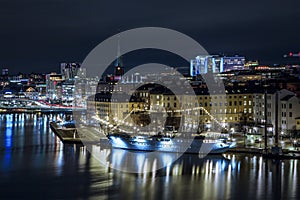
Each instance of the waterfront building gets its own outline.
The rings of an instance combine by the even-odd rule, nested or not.
[[[115,124],[122,123],[133,124],[132,117],[128,117],[132,114],[137,113],[144,111],[144,102],[139,98],[135,96],[130,96],[125,93],[118,93],[102,92],[88,98],[87,106],[88,110],[87,109],[88,113],[92,115],[91,111],[94,106],[96,115],[102,120],[108,123],[108,124],[112,124],[117,125]]]
[[[209,94],[207,88],[199,88],[195,90],[196,96],[193,96],[185,94],[178,94],[174,95],[170,90],[161,86],[150,85],[139,88],[131,97],[135,101],[129,101],[129,97],[126,97],[127,93],[113,92],[100,93],[96,95],[95,100],[96,109],[98,115],[110,120],[114,118],[120,119],[124,119],[128,113],[135,112],[133,113],[144,112],[151,112],[152,116],[151,119],[155,121],[155,119],[159,113],[164,113],[166,118],[166,124],[173,126],[177,129],[181,126],[185,126],[185,128],[199,127],[199,131],[210,129],[218,130],[235,128],[237,130],[247,127],[247,131],[252,131],[250,127],[253,123],[253,91],[246,88],[228,87],[225,94],[223,94],[219,91],[211,91]],[[184,120],[181,122],[182,116],[184,116]],[[120,97],[118,99],[114,98],[118,96]],[[108,99],[113,98],[112,101]]]
[[[296,118],[300,117],[300,112],[299,114],[300,106],[300,101],[299,97],[295,96],[295,94],[291,95],[288,95],[280,99],[281,105],[279,105],[281,108],[281,113],[278,114],[281,115],[281,121],[279,121],[280,126],[282,134],[290,134],[291,131],[296,129]]]
[[[300,117],[296,117],[295,119],[296,123],[296,130],[299,131],[300,131]]]
[[[275,89],[271,90],[267,90],[267,124],[269,132],[275,134],[274,129],[275,123],[278,123],[278,127],[281,134],[289,134],[292,129],[293,131],[296,127],[296,118],[300,116],[299,109],[300,111],[300,101],[298,97],[292,92],[288,90],[284,89],[277,91]],[[253,103],[254,107],[254,120],[256,124],[256,127],[263,127],[265,123],[265,92],[266,91],[262,90],[254,94],[255,98]],[[277,117],[278,115],[278,122],[275,121],[276,117],[276,100],[278,106],[277,111],[278,109]],[[256,128],[257,132],[263,133],[263,128]],[[277,94],[277,101],[276,98],[276,92]]]
[[[199,111],[200,117],[200,121],[205,124],[206,124],[206,128],[213,126],[218,126],[224,128],[228,130],[232,128],[239,129],[243,128],[243,126],[249,126],[253,121],[253,104],[252,106],[253,98],[253,91],[246,88],[240,87],[227,87],[225,91],[227,94],[220,93],[220,91],[210,91],[210,95],[207,91],[200,90],[196,91],[199,104],[199,106],[205,108]]]

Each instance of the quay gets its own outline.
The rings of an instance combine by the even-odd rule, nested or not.
[[[63,143],[72,144],[92,144],[99,145],[101,139],[102,140],[107,140],[107,139],[104,134],[99,134],[99,132],[92,128],[78,128],[76,127],[72,128],[68,128],[58,125],[58,123],[54,122],[50,122],[50,126],[51,130],[56,134]],[[265,158],[280,159],[300,159],[300,151],[286,149],[282,149],[282,154],[278,155],[270,153],[265,153],[263,148],[247,147],[242,147],[238,146],[228,150],[227,153],[238,154],[246,153],[249,154],[256,154],[264,156]]]
[[[54,122],[50,122],[50,127],[51,129],[55,134],[63,143],[74,144],[99,144],[101,138],[105,138],[105,136],[103,135],[99,135],[99,133],[91,128],[88,129],[84,128],[67,128],[63,126],[58,125],[58,123]]]
[[[60,127],[57,123],[53,122],[50,122],[50,126],[51,130],[55,133],[55,135],[59,137],[60,140],[64,143],[81,144],[82,144],[82,142],[76,130],[76,128],[64,128]]]
[[[256,154],[261,155],[266,158],[281,159],[300,159],[300,151],[286,149],[282,149],[282,154],[275,154],[270,152],[266,153],[265,152],[263,148],[258,148],[240,147],[236,147],[231,149],[230,149],[226,152],[231,153],[241,153]],[[270,150],[269,148],[268,150]]]

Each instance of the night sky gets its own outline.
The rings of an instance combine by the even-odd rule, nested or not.
[[[287,62],[282,55],[291,51],[300,52],[300,0],[254,0],[250,1],[240,0],[191,0],[185,1],[153,0],[149,1],[141,0],[132,1],[118,0],[105,1],[97,0],[0,0],[0,68],[9,68],[11,74],[19,72],[27,73],[34,72],[44,72],[57,71],[60,62],[82,62],[89,52],[98,44],[107,38],[121,31],[134,28],[152,26],[170,28],[181,32],[195,39],[210,53],[240,54],[245,56],[249,59],[259,59],[261,63],[270,64]],[[131,65],[132,60],[124,60],[124,65]]]

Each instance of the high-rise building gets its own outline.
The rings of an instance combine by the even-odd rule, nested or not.
[[[223,68],[223,61],[222,57],[221,57],[217,55],[198,55],[195,60],[191,60],[190,67],[190,75],[193,76],[199,75],[201,74],[205,74],[210,72],[215,73],[220,73]]]
[[[50,100],[56,100],[61,98],[61,83],[63,80],[62,76],[61,74],[51,73],[46,75],[46,90],[47,98]]]
[[[61,74],[62,74],[64,79],[66,80],[70,80],[74,79],[77,74],[78,73],[81,66],[81,64],[79,63],[61,63],[60,66],[61,70]]]

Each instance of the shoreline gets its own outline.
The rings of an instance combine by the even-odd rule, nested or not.
[[[63,143],[70,144],[84,144],[82,145],[89,143],[97,144],[99,143],[94,140],[92,140],[90,136],[86,138],[81,138],[76,131],[76,128],[72,128],[60,129],[56,123],[57,122],[50,122],[50,125],[51,129],[55,134]],[[254,154],[261,155],[266,158],[283,159],[300,159],[300,151],[295,151],[286,149],[282,149],[284,154],[280,155],[272,154],[264,154],[264,148],[235,147],[226,151],[226,153],[239,154],[247,153],[248,154]]]
[[[87,110],[85,109],[81,109],[75,108],[69,107],[71,108],[2,108],[4,107],[0,108],[0,114],[6,114],[23,113],[65,113],[80,112],[84,112]]]

